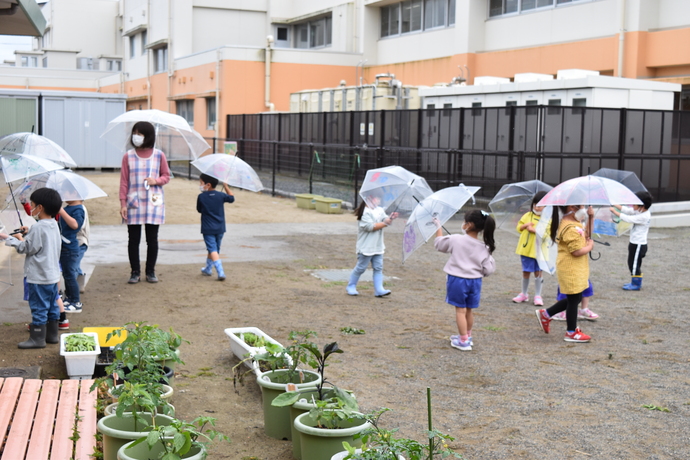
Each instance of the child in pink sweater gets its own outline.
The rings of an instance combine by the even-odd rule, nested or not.
[[[495,271],[495,262],[491,254],[495,251],[494,232],[496,225],[494,219],[486,212],[479,210],[472,210],[465,213],[463,227],[464,235],[457,234],[444,236],[439,223],[437,221],[437,231],[434,246],[438,251],[451,254],[443,270],[447,273],[447,289],[446,302],[456,307],[456,319],[459,335],[450,335],[451,346],[462,351],[472,351],[472,343],[473,309],[478,308],[481,294],[482,278],[491,274]],[[483,235],[483,241],[479,239],[479,232]]]

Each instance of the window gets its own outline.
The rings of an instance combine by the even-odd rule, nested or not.
[[[520,13],[542,8],[553,8],[559,5],[578,2],[589,1],[593,0],[489,0],[489,17]]]
[[[31,67],[38,67],[38,58],[36,56],[32,56],[31,59]]]
[[[106,62],[106,70],[111,71],[121,71],[122,67],[122,65],[121,60],[117,59],[108,59]]]
[[[576,107],[585,107],[587,99],[585,98],[574,98],[573,101],[573,106]]]
[[[45,56],[42,60],[42,66],[43,68],[47,68],[48,66],[48,58],[46,57]]]
[[[483,112],[481,109],[482,105],[482,103],[480,102],[473,102],[472,105],[472,116],[481,116]]]
[[[129,53],[130,59],[133,59],[135,57],[136,53],[136,45],[135,36],[130,36],[129,39],[130,55]]]
[[[560,115],[561,111],[560,107],[561,105],[561,99],[549,99],[548,101],[548,105],[549,107],[547,113],[549,115]]]
[[[185,119],[189,124],[192,128],[194,124],[194,111],[193,113],[194,99],[189,99],[187,100],[178,100],[176,104],[177,111],[177,115],[179,115]]]
[[[92,58],[84,57],[79,57],[81,58],[77,58],[77,69],[84,70],[93,70],[94,68],[94,63]]]
[[[22,56],[21,59],[21,66],[24,67],[28,67],[28,57],[26,56]]]
[[[526,113],[528,115],[535,115],[538,113],[538,109],[536,106],[538,105],[538,101],[534,100],[529,100],[524,104],[527,106]]]
[[[444,103],[443,105],[443,109],[442,113],[444,117],[450,117],[452,113],[452,103]]]
[[[330,15],[317,19],[313,19],[306,22],[290,26],[282,25],[276,26],[276,46],[285,48],[290,47],[305,49],[326,47],[332,45],[332,18]],[[294,43],[290,38],[294,36]]]
[[[506,101],[506,107],[505,114],[506,116],[510,116],[512,111],[511,107],[516,106],[517,106],[517,101]]]
[[[427,104],[426,109],[426,113],[427,117],[434,117],[435,115],[435,104]]]
[[[141,53],[142,55],[146,54],[147,50],[146,51],[147,39],[147,31],[143,31],[141,34]]]
[[[381,15],[381,37],[404,34],[418,31],[437,28],[450,26],[455,24],[456,0],[407,0],[402,2],[386,6],[380,9]]]
[[[154,72],[158,73],[161,72],[167,71],[168,63],[168,51],[167,46],[159,48],[154,50]]]
[[[216,97],[210,97],[206,99],[206,105],[207,125],[207,129],[211,130],[215,129],[216,119]]]

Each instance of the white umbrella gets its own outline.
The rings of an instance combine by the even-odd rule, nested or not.
[[[378,204],[388,212],[398,212],[402,214],[410,214],[419,202],[434,193],[424,178],[411,172],[400,166],[389,166],[381,168],[368,170],[359,192],[362,199],[367,203],[372,204],[370,200],[375,197],[380,200]]]
[[[553,187],[539,180],[528,181],[506,184],[502,186],[500,190],[488,204],[493,214],[498,228],[518,235],[516,228],[518,223],[523,215],[531,210],[531,201],[538,192],[549,192]]]
[[[49,160],[67,167],[76,167],[77,165],[73,158],[59,145],[46,137],[37,134],[26,132],[21,132],[7,135],[0,138],[0,154],[28,154],[45,159]]]
[[[593,232],[602,235],[620,236],[626,233],[632,228],[632,224],[622,221],[609,211],[609,207],[602,207],[595,212],[594,221]],[[614,169],[602,168],[592,174],[594,176],[598,176],[608,178],[619,182],[627,187],[633,192],[647,191],[647,189],[634,172]]]
[[[58,170],[33,176],[16,188],[13,196],[23,202],[27,202],[34,191],[40,188],[50,188],[56,190],[60,195],[63,201],[73,201],[93,199],[108,196],[105,192],[90,180],[69,170]]]
[[[256,192],[263,190],[263,186],[257,174],[250,165],[234,155],[219,153],[204,156],[190,163],[194,166],[202,173],[213,177],[231,186],[245,189]]]
[[[538,206],[547,206],[551,205],[556,206],[578,205],[593,206],[609,206],[613,204],[642,204],[641,200],[628,188],[620,183],[613,180],[597,176],[589,175],[571,179],[559,184],[546,194],[543,199],[539,201]]]
[[[430,237],[436,233],[437,229],[434,219],[438,220],[442,225],[455,215],[460,208],[470,199],[474,200],[474,194],[481,188],[476,186],[468,187],[461,184],[458,186],[445,188],[434,193],[418,203],[407,221],[403,236],[403,262],[419,247],[428,241]]]
[[[113,145],[122,150],[133,148],[131,144],[131,135],[133,126],[138,122],[150,122],[156,130],[156,138],[155,147],[165,152],[167,158],[171,160],[188,160],[197,158],[211,147],[201,135],[193,129],[183,117],[158,110],[133,110],[124,113],[109,122],[105,132],[100,136]]]

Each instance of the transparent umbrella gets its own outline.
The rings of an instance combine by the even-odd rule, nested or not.
[[[403,236],[403,263],[419,247],[428,241],[430,237],[436,233],[437,227],[433,220],[437,219],[442,225],[450,219],[470,199],[474,200],[474,195],[481,187],[468,187],[461,184],[458,186],[445,188],[430,195],[417,204],[407,221]]]
[[[594,218],[594,223],[593,232],[600,235],[620,236],[626,233],[631,229],[632,225],[626,222],[621,221],[615,215],[610,212],[609,207],[603,207],[596,210]],[[623,184],[633,192],[648,191],[634,172],[614,169],[602,168],[591,175],[595,176],[608,178]]]
[[[196,167],[201,173],[214,177],[220,181],[232,186],[256,192],[263,190],[263,186],[257,174],[251,166],[236,156],[222,153],[218,153],[204,156],[192,162],[192,165]]]
[[[540,191],[549,192],[553,187],[539,180],[532,180],[517,183],[505,184],[488,204],[492,212],[498,228],[519,235],[516,227],[522,216],[527,212],[531,210],[531,202],[533,198]]]
[[[546,195],[538,204],[540,206],[547,206],[551,205],[556,206],[578,205],[593,206],[609,206],[612,204],[625,204],[630,205],[643,203],[632,191],[622,184],[611,179],[590,175],[570,179],[558,185],[551,190]]]
[[[131,134],[133,126],[138,122],[144,121],[152,124],[156,131],[156,138],[155,147],[163,151],[169,160],[185,160],[196,159],[211,147],[201,135],[193,129],[183,117],[158,110],[134,110],[123,113],[108,123],[105,132],[100,136],[119,149],[124,150],[134,148],[131,144]]]
[[[401,215],[410,215],[418,203],[433,193],[431,189],[424,178],[411,172],[400,166],[389,166],[381,168],[368,170],[359,192],[362,199],[370,205],[383,207],[387,213],[397,212]],[[377,198],[380,202],[372,203],[372,198]]]
[[[26,132],[21,132],[7,135],[0,138],[0,154],[28,154],[55,162],[66,167],[76,167],[77,165],[73,158],[59,145],[46,137],[37,134]]]
[[[63,201],[72,201],[93,199],[108,196],[104,191],[90,180],[77,174],[70,170],[58,170],[36,175],[26,180],[15,189],[13,194],[14,198],[22,202],[27,202],[34,191],[40,188],[50,188],[56,190],[60,195]],[[10,200],[13,198],[8,196],[6,200]]]

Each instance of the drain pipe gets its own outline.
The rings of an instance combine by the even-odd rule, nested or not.
[[[270,67],[271,63],[272,45],[274,41],[274,37],[271,35],[267,35],[267,45],[265,49],[265,106],[272,113],[275,109],[274,104],[270,102],[270,91],[271,71]]]
[[[618,60],[618,77],[623,77],[624,60],[625,44],[625,20],[626,0],[619,0],[620,17],[619,20],[619,37]]]
[[[217,48],[216,65],[216,72],[215,76],[216,82],[215,99],[215,103],[216,119],[214,129],[215,127],[215,137],[220,139],[220,75],[221,61],[222,55],[221,48]]]

